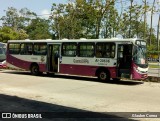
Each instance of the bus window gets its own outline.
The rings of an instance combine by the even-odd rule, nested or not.
[[[9,46],[9,53],[12,54],[19,54],[20,50],[20,44],[16,43],[10,43]]]
[[[62,56],[75,57],[76,55],[77,48],[77,44],[75,43],[63,43],[62,48]]]
[[[79,57],[94,57],[95,44],[93,43],[79,43]]]
[[[47,49],[47,44],[45,43],[35,43],[34,46],[34,52],[33,50],[34,53],[32,54],[37,55],[46,55]]]
[[[4,54],[3,48],[0,48],[0,54]]]
[[[115,44],[114,43],[110,43],[106,42],[108,43],[97,43],[96,46],[96,57],[101,58],[114,58],[115,56]]]
[[[33,46],[32,43],[22,43],[21,45],[21,49],[20,54],[23,55],[32,55]]]

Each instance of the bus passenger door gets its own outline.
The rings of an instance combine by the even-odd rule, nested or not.
[[[132,44],[120,44],[118,45],[117,56],[117,63],[118,61],[117,66],[117,76],[120,77],[126,78],[130,78],[131,71],[132,59]]]
[[[47,68],[48,72],[59,72],[59,67],[60,61],[59,63],[60,59],[60,50],[61,52],[60,48],[60,44],[48,44],[48,48],[47,59]]]

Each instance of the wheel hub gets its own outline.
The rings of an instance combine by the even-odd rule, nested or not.
[[[105,72],[101,72],[100,77],[103,81],[104,80],[108,77],[107,76]]]

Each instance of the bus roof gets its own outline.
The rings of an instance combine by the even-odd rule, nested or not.
[[[69,39],[55,40],[48,39],[36,40],[28,40],[30,39],[22,40],[9,40],[8,43],[14,42],[15,43],[19,43],[24,42],[28,43],[33,42],[33,43],[38,42],[42,42],[51,43],[55,42],[53,43],[69,42],[133,42],[131,43],[135,44],[135,41],[138,40],[144,40],[142,39],[135,38],[123,39],[114,38],[108,39],[87,39],[83,38],[81,39]]]

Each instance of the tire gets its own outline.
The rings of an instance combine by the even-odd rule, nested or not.
[[[109,73],[105,70],[100,70],[102,71],[99,71],[98,75],[98,79],[101,81],[110,81],[110,77]]]
[[[39,70],[39,66],[37,64],[33,64],[31,67],[31,74],[36,76],[40,74]]]

